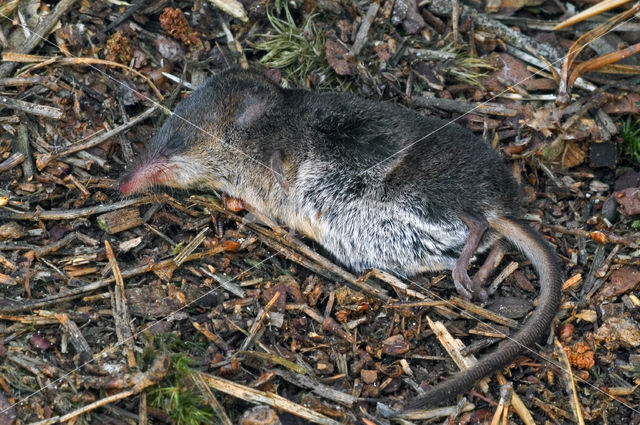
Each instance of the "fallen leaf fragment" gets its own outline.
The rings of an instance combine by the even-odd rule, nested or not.
[[[263,291],[261,295],[261,299],[265,304],[274,298],[278,293],[278,296],[272,308],[273,311],[284,312],[286,307],[286,294],[287,292],[285,286],[282,284],[277,284]]]
[[[399,334],[390,337],[383,341],[382,348],[382,352],[387,355],[395,355],[393,356],[401,355],[405,353],[410,349],[409,345],[401,334]]]
[[[603,106],[603,111],[611,115],[618,115],[635,114],[639,112],[640,106],[640,93],[628,93],[618,99],[611,102],[607,103]]]
[[[629,216],[634,215],[640,213],[640,188],[630,188],[614,193],[614,197],[616,200],[622,207],[624,214]]]
[[[632,291],[640,285],[640,268],[627,266],[614,271],[610,276],[609,281],[600,291],[598,299],[607,299],[622,295]]]
[[[274,409],[268,406],[260,405],[251,408],[245,411],[242,416],[239,423],[241,425],[277,425],[282,424],[280,420]]]
[[[548,108],[537,109],[533,111],[526,111],[530,112],[521,123],[537,131],[542,133],[544,137],[552,137],[553,131],[557,128],[557,124],[559,120],[559,111],[556,107],[550,109]]]
[[[606,235],[603,232],[599,231],[594,231],[589,233],[592,240],[596,241],[602,244],[607,243],[608,239]]]
[[[327,61],[334,71],[339,75],[356,75],[356,64],[348,59],[347,55],[349,51],[345,46],[336,41],[328,38],[325,43],[325,54]]]
[[[587,156],[585,151],[577,144],[574,142],[569,142],[563,158],[563,166],[566,168],[571,168],[580,165],[585,162]]]
[[[576,318],[590,323],[594,323],[596,321],[597,317],[597,312],[594,310],[584,310],[577,314],[576,313]]]
[[[52,344],[48,339],[43,336],[36,333],[34,333],[30,338],[30,342],[33,347],[41,351],[45,351],[51,348]]]

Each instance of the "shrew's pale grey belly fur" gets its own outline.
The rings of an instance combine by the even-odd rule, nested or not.
[[[296,183],[290,190],[288,199],[290,207],[280,210],[277,218],[320,242],[336,259],[359,274],[369,268],[377,268],[401,276],[409,276],[431,270],[452,269],[468,236],[468,228],[459,220],[448,222],[429,219],[427,211],[416,207],[416,199],[384,199],[373,189],[376,185],[360,175],[357,181],[345,180],[343,170],[327,169],[328,165],[315,164],[313,170],[303,164],[298,171]]]
[[[409,276],[430,270],[452,269],[468,234],[467,227],[452,225],[430,225],[399,206],[388,204],[377,204],[373,210],[373,204],[365,201],[346,204],[339,212],[329,219],[321,213],[318,220],[321,231],[319,242],[342,263],[359,273],[369,268],[378,268],[402,276]],[[311,217],[315,211],[309,211]]]
[[[317,161],[312,167],[309,163],[302,163],[295,179],[286,191],[274,182],[270,182],[268,187],[262,187],[250,177],[239,178],[232,184],[225,184],[220,187],[232,196],[239,197],[266,215],[318,242],[341,263],[357,273],[361,273],[370,268],[377,268],[402,277],[406,277],[429,271],[453,269],[469,234],[467,226],[452,213],[446,215],[455,219],[437,220],[427,208],[426,200],[402,197],[397,194],[383,195],[380,183],[360,174],[355,179],[338,167]],[[484,251],[495,239],[496,235],[489,231],[477,252]]]

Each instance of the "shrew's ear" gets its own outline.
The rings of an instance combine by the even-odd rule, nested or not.
[[[235,119],[236,124],[241,128],[245,128],[249,127],[262,118],[265,114],[269,105],[269,94],[266,90],[262,90],[258,87],[254,87],[246,89],[242,94],[242,99],[236,112]]]

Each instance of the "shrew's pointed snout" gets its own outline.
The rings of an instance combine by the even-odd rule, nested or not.
[[[143,161],[139,164],[121,180],[118,186],[118,190],[122,195],[127,196],[145,192],[155,185],[168,184],[173,180],[173,173],[169,164],[161,159],[157,159]]]

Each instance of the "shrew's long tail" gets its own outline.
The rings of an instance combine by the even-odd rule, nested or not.
[[[547,334],[561,303],[561,295],[562,277],[556,255],[549,245],[536,231],[516,220],[507,218],[498,218],[491,221],[490,225],[520,250],[531,261],[539,276],[540,286],[539,305],[523,328],[512,337],[500,344],[496,350],[483,358],[475,365],[452,378],[434,387],[423,395],[407,403],[403,410],[410,410],[428,407],[434,407],[451,400],[458,394],[465,392],[471,389],[475,383],[484,377],[509,365],[526,347],[530,347],[543,336]]]

